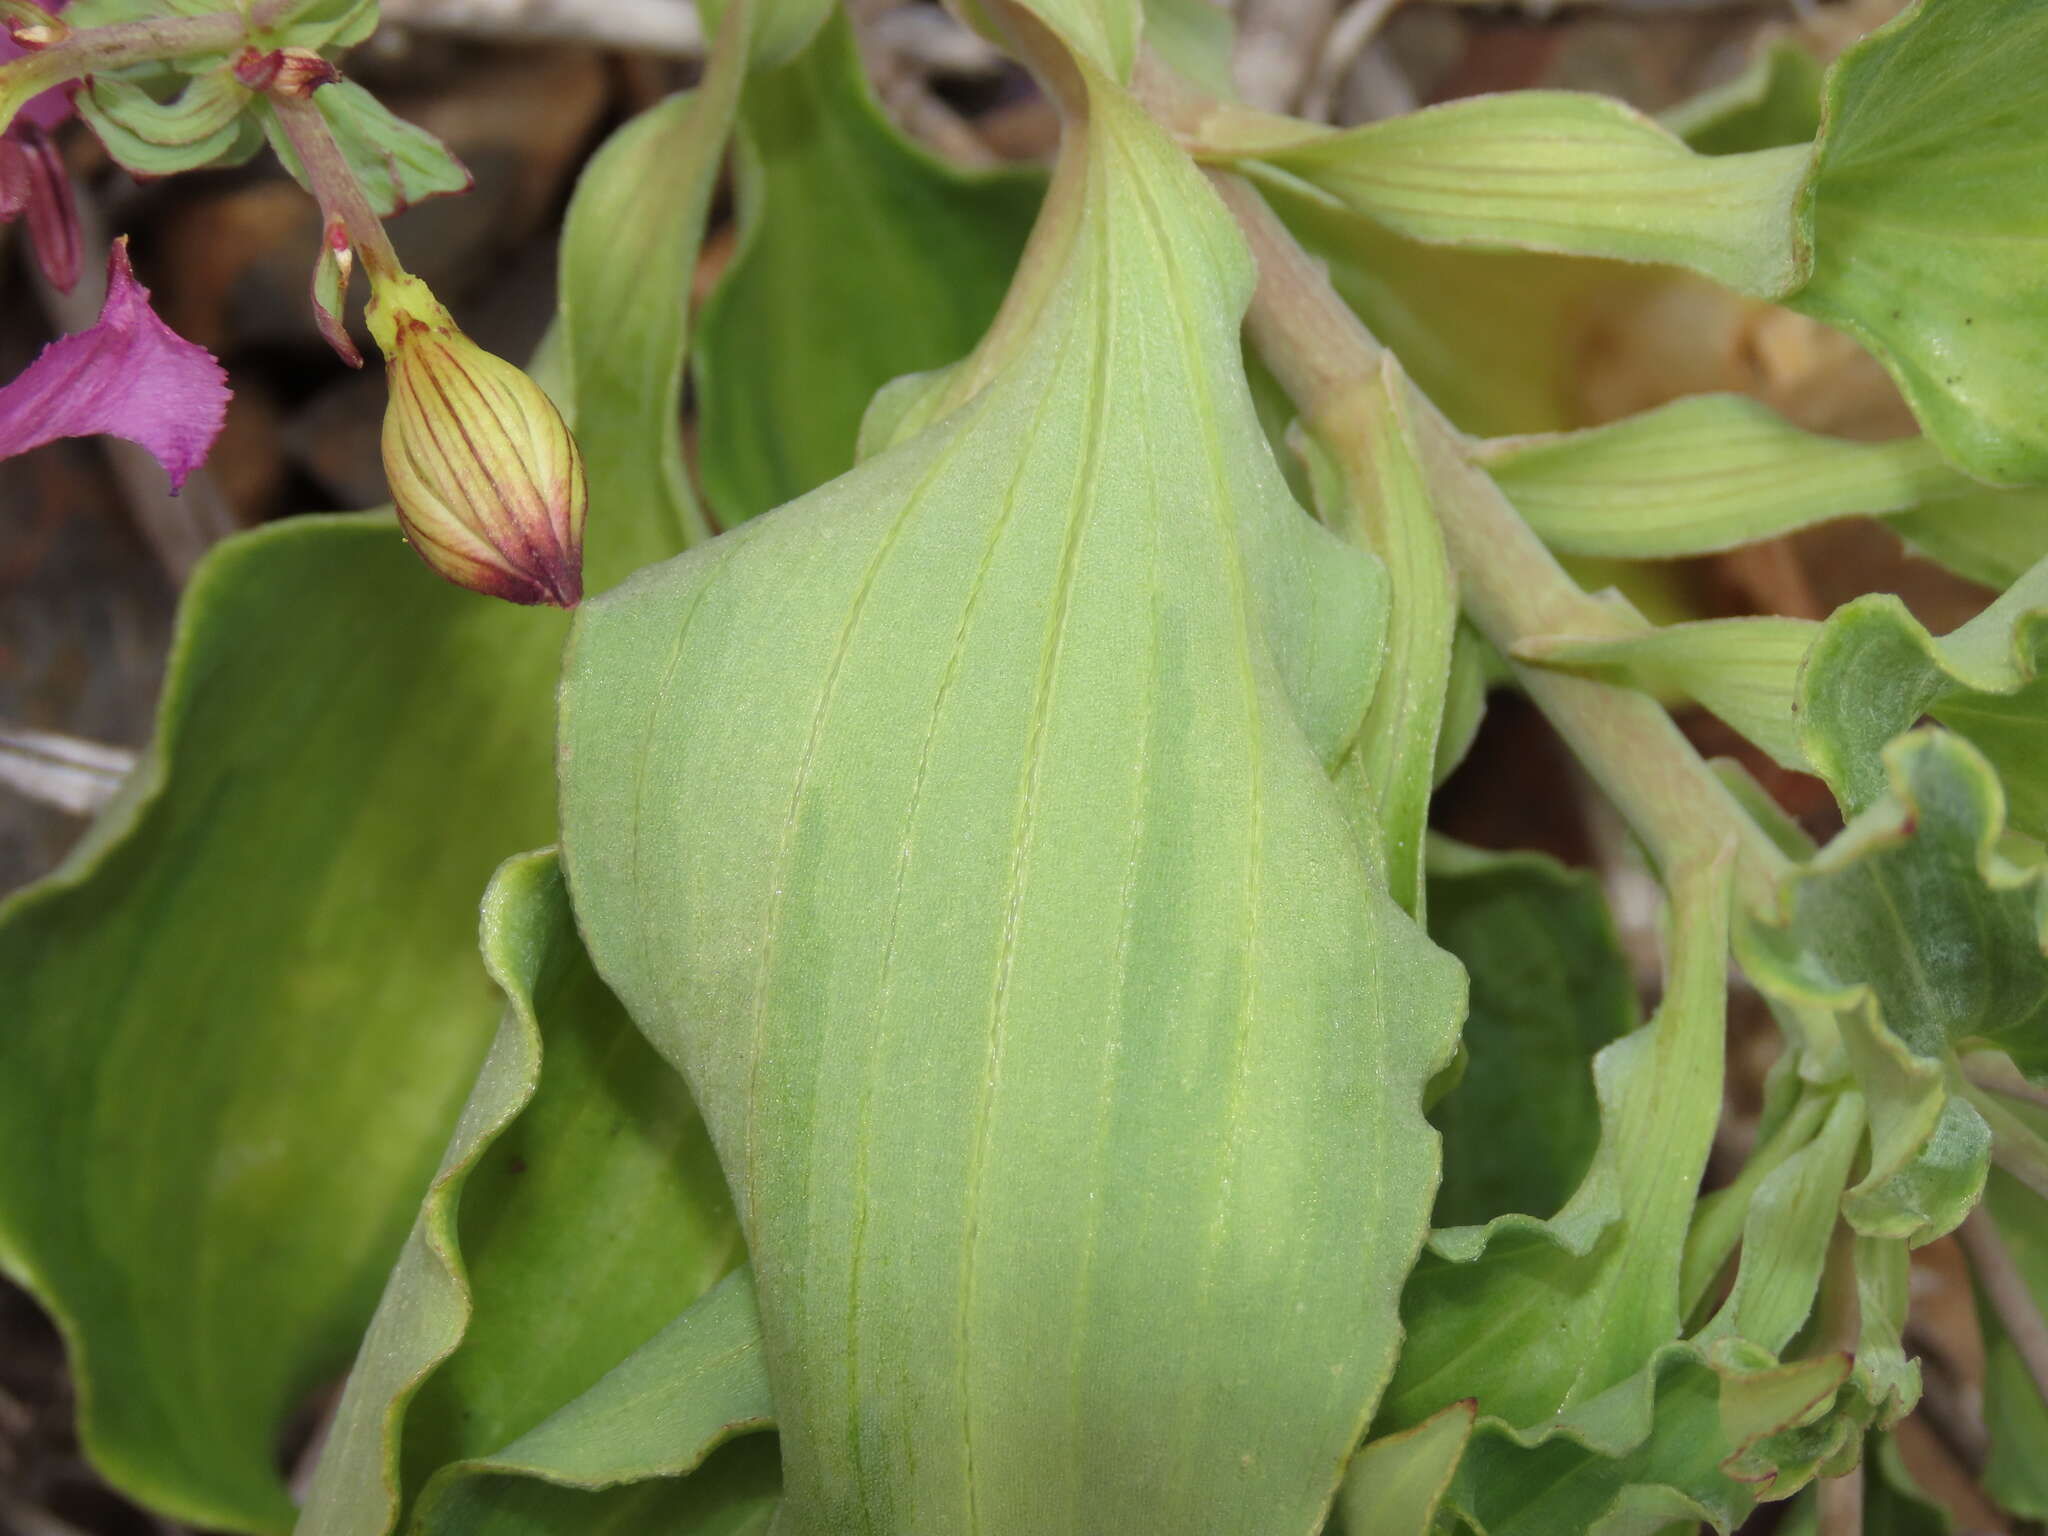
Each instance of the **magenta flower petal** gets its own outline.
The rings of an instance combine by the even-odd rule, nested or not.
[[[174,492],[205,457],[221,428],[229,395],[223,369],[207,350],[176,335],[150,310],[147,291],[133,278],[124,236],[110,250],[107,297],[95,326],[49,343],[23,373],[0,389],[0,459],[63,437],[109,433],[140,444],[164,466]]]

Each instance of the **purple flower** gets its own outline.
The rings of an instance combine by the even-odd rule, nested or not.
[[[76,283],[82,268],[82,244],[71,186],[53,138],[54,130],[73,113],[70,85],[47,90],[27,103],[0,136],[0,224],[24,215],[40,267],[53,285],[68,294]],[[26,52],[0,24],[0,66]]]
[[[174,492],[205,457],[222,426],[229,393],[223,369],[207,350],[174,334],[149,307],[148,292],[133,278],[124,237],[113,244],[109,258],[107,297],[95,326],[49,343],[23,373],[0,389],[0,460],[63,437],[111,433],[143,446],[165,467]]]

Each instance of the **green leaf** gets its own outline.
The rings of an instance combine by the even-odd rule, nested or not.
[[[649,1499],[678,1516],[697,1518],[724,1506],[697,1473],[719,1446],[773,1422],[773,1404],[763,1364],[761,1323],[749,1270],[730,1275],[577,1397],[498,1451],[445,1466],[426,1487],[412,1529],[422,1536],[450,1536],[537,1500],[531,1480],[587,1491],[620,1490],[609,1502],[632,1508]],[[586,1528],[579,1523],[542,1526],[572,1536]],[[666,1489],[632,1488],[656,1481],[668,1481]]]
[[[1681,1321],[1679,1285],[1684,1238],[1719,1110],[1729,899],[1726,860],[1681,875],[1673,902],[1675,932],[1667,995],[1652,1021],[1603,1049],[1593,1062],[1600,1113],[1600,1142],[1591,1167],[1568,1203],[1550,1221],[1513,1213],[1479,1228],[1439,1229],[1403,1293],[1402,1313],[1408,1336],[1379,1420],[1384,1427],[1402,1428],[1461,1398],[1477,1397],[1483,1418],[1518,1427],[1540,1425],[1639,1374],[1657,1348],[1677,1338]]]
[[[1719,156],[1697,155],[1669,131],[1610,97],[1555,91],[1519,91],[1457,101],[1351,130],[1309,135],[1292,122],[1262,142],[1262,124],[1235,131],[1229,117],[1206,124],[1208,148],[1256,173],[1262,164],[1301,179],[1353,213],[1430,244],[1525,250],[1689,267],[1738,291],[1769,299],[1796,287],[1804,269],[1792,212],[1812,153],[1806,145]]]
[[[1783,895],[1784,925],[1751,929],[1747,948],[1760,967],[1759,979],[1781,994],[1848,1011],[1866,997],[1877,1004],[1883,1025],[1918,1055],[1936,1059],[1977,1039],[2009,1052],[2025,1072],[2048,1066],[2048,1043],[2030,1038],[2048,1016],[2048,959],[2042,955],[2042,903],[2039,874],[2015,868],[1995,852],[2001,829],[1998,789],[1981,757],[1951,736],[1923,729],[1896,741],[1883,755],[1892,791],[1843,830],[1810,865],[1790,875]]]
[[[1513,658],[1605,681],[1633,686],[1663,696],[1675,694],[1692,699],[1725,721],[1787,769],[1812,771],[1801,747],[1794,701],[1801,665],[1821,628],[1809,622],[1773,616],[1679,623],[1619,637],[1540,636],[1515,646]]]
[[[681,1082],[651,1050],[591,969],[576,933],[552,852],[508,861],[484,899],[485,962],[510,1006],[363,1344],[317,1475],[298,1536],[381,1536],[431,1473],[448,1463],[494,1452],[582,1393],[705,1290],[739,1257],[736,1221],[703,1126]]]
[[[246,110],[252,96],[225,67],[197,77],[178,77],[184,88],[171,101],[161,101],[137,81],[117,74],[97,74],[72,98],[78,110],[113,158],[131,172],[147,176],[161,176],[211,165],[235,165],[247,159],[264,142],[260,124]]]
[[[576,412],[575,426],[589,481],[587,569],[608,583],[678,547],[701,542],[712,533],[684,466],[680,427],[689,330],[689,297],[709,205],[740,98],[751,0],[739,0],[722,25],[700,86],[649,108],[616,132],[585,169],[571,203],[561,246],[560,317],[575,400],[604,404]]]
[[[1438,1509],[1473,1429],[1476,1405],[1464,1401],[1448,1407],[1412,1429],[1367,1443],[1353,1458],[1340,1491],[1330,1530],[1332,1536],[1432,1536]]]
[[[1453,1480],[1446,1502],[1489,1536],[1549,1536],[1569,1530],[1608,1536],[1654,1536],[1674,1524],[1710,1523],[1717,1531],[1730,1532],[1762,1497],[1787,1497],[1813,1472],[1810,1462],[1780,1471],[1744,1462],[1776,1438],[1825,1420],[1849,1371],[1845,1356],[1825,1356],[1778,1367],[1760,1359],[1744,1365],[1703,1359],[1697,1347],[1677,1343],[1659,1351],[1640,1374],[1558,1425],[1533,1433],[1528,1445],[1482,1419]]]
[[[313,96],[334,135],[337,144],[377,215],[388,218],[427,198],[467,191],[473,183],[470,174],[437,137],[398,118],[354,81],[339,80],[318,89]],[[282,165],[303,186],[311,187],[297,153],[266,102],[258,108],[265,132]]]
[[[561,725],[566,854],[579,919],[601,970],[695,1089],[736,1191],[755,1269],[787,1476],[787,1531],[1122,1529],[1309,1529],[1321,1518],[1394,1355],[1397,1287],[1421,1238],[1437,1159],[1417,1101],[1448,1050],[1462,990],[1454,967],[1373,884],[1326,770],[1365,712],[1385,578],[1303,515],[1282,490],[1242,380],[1238,321],[1252,278],[1240,238],[1200,177],[1144,117],[1099,81],[1067,135],[1046,215],[1067,237],[1029,325],[1000,337],[986,386],[937,425],[795,503],[584,607],[568,668]]]
[[[704,491],[721,524],[728,527],[810,490],[852,467],[862,414],[878,388],[899,375],[935,368],[965,356],[988,327],[1021,251],[1043,183],[1029,172],[968,175],[910,145],[880,113],[867,87],[849,21],[837,15],[796,61],[748,80],[741,115],[741,246],[723,281],[703,309],[693,363],[700,424],[698,458]]]
[[[1975,619],[1938,641],[1892,596],[1877,593],[1855,600],[1832,615],[1814,643],[1799,683],[1797,707],[1801,747],[1852,815],[1874,803],[1886,787],[1882,748],[1926,713],[1966,738],[1997,770],[2013,825],[2035,836],[2048,835],[2048,680],[2040,676],[2048,645],[2048,560],[2043,560]]]
[[[2043,954],[2043,902],[2038,871],[2022,871],[1997,855],[2003,813],[1996,782],[1983,759],[1966,744],[1941,732],[1916,731],[1895,742],[1883,755],[1893,788],[1786,883],[1782,926],[1753,925],[1742,936],[1743,966],[1765,991],[1781,1001],[1836,1010],[1853,1067],[1870,1106],[1872,1145],[1869,1169],[1844,1209],[1860,1232],[1925,1242],[1959,1222],[1981,1189],[1990,1134],[1975,1109],[1950,1093],[1949,1058],[1976,1040],[1995,1044],[2028,1073],[2048,1070],[2048,957]]]
[[[1471,982],[1463,1039],[1471,1060],[1462,1081],[1432,1109],[1430,1118],[1444,1137],[1443,1173],[1433,1217],[1437,1226],[1475,1225],[1507,1213],[1552,1211],[1562,1206],[1587,1172],[1600,1142],[1600,1123],[1590,1064],[1596,1053],[1637,1026],[1640,1016],[1635,985],[1596,879],[1536,855],[1486,855],[1437,841],[1430,850],[1429,926],[1432,938],[1463,962]]]
[[[599,1488],[532,1475],[484,1473],[453,1486],[429,1511],[416,1536],[647,1536],[767,1536],[779,1502],[780,1464],[777,1443],[771,1435],[748,1435],[717,1451],[695,1472]]]
[[[2048,497],[2036,492],[1981,488],[1965,496],[1950,498],[1889,519],[1889,526],[1915,552],[1968,579],[2001,590],[2015,582],[2031,567],[2048,556]]]
[[[187,592],[155,741],[125,801],[65,869],[0,908],[0,967],[10,1005],[0,1044],[0,1252],[62,1325],[82,1389],[81,1436],[101,1473],[142,1501],[194,1524],[277,1531],[292,1518],[272,1457],[281,1425],[306,1396],[345,1368],[488,1039],[498,1007],[474,951],[475,898],[504,849],[545,839],[551,823],[546,686],[565,626],[557,615],[488,602],[437,581],[405,546],[389,516],[296,519],[226,542],[206,560]]]
[[[1926,521],[1939,526],[1950,499],[1981,497],[1998,506],[2048,505],[2048,498],[2025,492],[1985,492],[1943,460],[1934,445],[1921,437],[1871,445],[1801,431],[1759,402],[1733,395],[1694,396],[1605,426],[1568,433],[1499,439],[1478,445],[1475,455],[1546,543],[1564,553],[1646,560],[1714,552],[1850,514],[1883,515],[1926,507]]]
[[[0,972],[10,1003],[0,1058],[0,1254],[62,1326],[82,1390],[81,1438],[102,1475],[150,1507],[207,1527],[278,1531],[293,1517],[273,1457],[284,1420],[348,1364],[490,1038],[498,1007],[475,952],[475,899],[505,852],[546,841],[554,819],[548,711],[566,622],[558,614],[491,603],[437,581],[405,547],[391,517],[301,518],[227,542],[188,587],[155,742],[119,805],[95,826],[65,869],[0,907]],[[600,570],[617,572],[677,547],[644,504],[611,505],[592,533]],[[565,280],[572,295],[604,294],[621,336],[660,339],[656,295],[635,292],[601,256],[589,253]],[[643,399],[596,378],[581,393],[589,420],[625,415]],[[632,188],[644,219],[667,199]],[[585,173],[585,192],[604,186],[603,165]],[[605,471],[584,433],[593,482]]]
[[[1838,1207],[1866,1126],[1861,1102],[1855,1094],[1838,1094],[1825,1107],[1825,1117],[1805,1145],[1776,1165],[1742,1200],[1741,1259],[1734,1286],[1713,1319],[1695,1336],[1701,1344],[1725,1337],[1744,1339],[1776,1355],[1782,1352],[1809,1319],[1827,1260]]]
[[[1388,888],[1405,909],[1420,919],[1424,912],[1424,841],[1449,684],[1458,607],[1455,584],[1407,416],[1408,383],[1390,352],[1373,387],[1348,402],[1342,424],[1327,420],[1324,443],[1333,482],[1320,507],[1324,521],[1346,539],[1377,554],[1388,570],[1390,592],[1385,654],[1363,730],[1336,772],[1338,781],[1370,824]]]
[[[1925,0],[1845,53],[1829,73],[1823,134],[1800,212],[1812,244],[1812,277],[1787,300],[1792,307],[1848,331],[1883,361],[1928,433],[1957,464],[1989,483],[2048,480],[2048,430],[2038,338],[2048,327],[2048,293],[2036,279],[2048,250],[2048,162],[2040,124],[2048,99],[2048,13],[2030,0]]]
[[[1712,155],[1731,154],[1810,142],[1819,133],[1824,72],[1819,62],[1805,49],[1787,40],[1770,43],[1739,77],[1700,94],[1662,115],[1662,123],[1698,152]]]

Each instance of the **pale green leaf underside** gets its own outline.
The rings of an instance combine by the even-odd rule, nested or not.
[[[1987,490],[1947,463],[1931,440],[1917,437],[1873,445],[1798,430],[1760,402],[1733,395],[1694,396],[1605,426],[1557,435],[1499,439],[1477,445],[1475,455],[1546,543],[1563,553],[1637,560],[1711,553],[1843,516],[1915,513],[1921,524],[1938,531],[1950,512],[1984,504],[1987,516],[2048,514],[2048,495],[2039,492]]]
[[[1566,92],[1522,91],[1455,102],[1359,128],[1271,148],[1250,144],[1241,151],[1306,181],[1346,207],[1415,239],[1437,244],[1518,249],[1690,267],[1743,293],[1772,298],[1797,285],[1802,266],[1792,213],[1812,150],[1801,145],[1728,156],[1697,155],[1667,130],[1609,97]]]
[[[1075,218],[1061,273],[1003,369],[954,415],[835,482],[586,608],[569,666],[563,722],[566,852],[579,915],[600,966],[653,1039],[688,1072],[745,1213],[788,1480],[783,1530],[1034,1531],[1053,1529],[1310,1530],[1320,1518],[1393,1357],[1396,1289],[1421,1236],[1436,1157],[1417,1105],[1459,1008],[1456,971],[1373,885],[1325,771],[1366,707],[1384,578],[1306,519],[1281,488],[1242,382],[1236,325],[1250,278],[1239,239],[1191,167],[1104,87],[1070,131]]]
[[[905,140],[869,95],[849,22],[835,16],[795,62],[749,79],[742,107],[742,246],[701,316],[692,365],[699,412],[698,468],[712,512],[728,527],[812,489],[852,466],[862,413],[877,390],[898,376],[951,363],[971,350],[993,316],[1016,263],[1044,183],[1021,170],[974,176],[937,161]]]
[[[1339,535],[1379,556],[1389,574],[1389,609],[1384,657],[1364,728],[1336,773],[1338,782],[1374,835],[1386,885],[1403,908],[1419,919],[1424,915],[1424,840],[1449,685],[1458,608],[1453,577],[1407,416],[1409,384],[1390,352],[1357,413],[1347,416],[1347,432],[1326,451],[1309,447],[1310,460],[1328,457],[1327,493],[1319,496],[1321,516]]]
[[[1884,362],[1929,433],[1960,466],[1994,484],[2048,480],[2048,399],[2038,339],[2048,330],[2048,290],[2038,281],[2048,250],[2048,12],[2031,0],[1926,0],[1843,55],[1829,75],[1825,129],[1801,216],[1811,225],[1812,278],[1788,301],[1793,307],[1851,332]]]
[[[1799,681],[1797,706],[1801,748],[1852,814],[1874,804],[1887,785],[1880,752],[1894,737],[1928,714],[1970,740],[1998,772],[2011,823],[2034,836],[2048,835],[2048,679],[2040,675],[2048,653],[2048,560],[2043,560],[1968,624],[1940,639],[1931,636],[1894,596],[1872,593],[1838,610],[1821,629]]]
[[[405,546],[389,516],[296,519],[223,544],[188,588],[155,744],[133,792],[59,875],[12,898],[0,923],[8,1018],[0,1050],[0,1251],[63,1324],[83,1391],[82,1438],[103,1474],[141,1500],[202,1525],[278,1531],[293,1517],[272,1457],[283,1420],[348,1362],[488,1041],[498,1007],[475,953],[475,899],[503,852],[549,836],[548,691],[565,624],[557,614],[490,603],[437,581]]]
[[[1812,771],[1802,749],[1794,705],[1801,665],[1821,627],[1806,621],[1771,616],[1674,624],[1614,638],[1538,637],[1515,647],[1514,658],[1656,693],[1687,696],[1729,724],[1786,768]]]

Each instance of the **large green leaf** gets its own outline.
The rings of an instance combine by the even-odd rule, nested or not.
[[[586,606],[568,667],[562,726],[566,866],[592,955],[644,1028],[687,1071],[735,1187],[755,1268],[787,1478],[785,1530],[1301,1529],[1319,1522],[1394,1355],[1396,1289],[1422,1235],[1436,1155],[1417,1101],[1448,1050],[1462,991],[1454,968],[1373,884],[1327,772],[1365,711],[1384,593],[1376,567],[1310,522],[1284,494],[1244,387],[1236,323],[1251,280],[1243,245],[1196,172],[1099,78],[1069,129],[1047,214],[1060,241],[1030,322],[1005,334],[985,388],[940,423],[799,501]]]
[[[565,629],[559,616],[492,603],[438,582],[405,546],[389,516],[294,520],[226,543],[202,566],[187,594],[155,742],[123,806],[62,872],[10,900],[0,918],[0,966],[9,999],[0,1066],[0,1253],[63,1324],[82,1389],[81,1435],[101,1470],[140,1499],[198,1524],[273,1531],[292,1519],[272,1453],[283,1419],[346,1364],[486,1044],[497,1008],[474,950],[475,898],[504,849],[546,838],[551,821],[546,684]]]
[[[2048,835],[2048,679],[2041,676],[2048,653],[2048,560],[2041,561],[1976,618],[1938,641],[1893,596],[1872,593],[1839,609],[1819,632],[1799,679],[1795,712],[1801,747],[1852,814],[1876,802],[1886,785],[1881,749],[1926,713],[1968,739],[1997,770],[2013,825],[2036,836]]]
[[[1989,482],[2006,483],[2048,480],[2048,417],[2042,410],[2044,375],[2038,339],[2048,328],[2048,294],[2037,278],[2048,251],[2048,12],[2032,0],[1925,0],[1842,56],[1830,73],[1818,157],[1800,208],[1812,250],[1812,277],[1788,301],[1793,307],[1851,332],[1884,362],[1927,431],[1959,465]]]
[[[1430,1118],[1444,1136],[1444,1169],[1433,1218],[1438,1227],[1474,1225],[1511,1212],[1538,1213],[1561,1208],[1587,1171],[1601,1138],[1591,1063],[1596,1053],[1635,1027],[1640,1018],[1634,981],[1596,880],[1534,855],[1489,856],[1439,843],[1430,850],[1430,935],[1463,963],[1470,977],[1470,1003],[1463,1038],[1470,1060],[1458,1085],[1432,1109]]]
[[[742,242],[734,263],[702,314],[693,364],[699,413],[699,467],[706,498],[725,527],[801,495],[851,467],[862,414],[876,391],[894,377],[953,362],[970,351],[994,315],[1028,232],[1043,180],[1025,172],[970,175],[944,165],[907,142],[877,109],[867,86],[849,22],[841,15],[794,62],[748,81],[742,109]]]
[[[100,1471],[144,1503],[208,1527],[279,1530],[293,1518],[273,1454],[285,1418],[346,1366],[488,1042],[497,1006],[474,949],[475,899],[505,853],[548,840],[553,816],[549,708],[565,624],[560,614],[507,608],[437,582],[406,548],[389,516],[295,519],[229,542],[211,557],[187,592],[155,742],[120,803],[91,831],[67,868],[0,908],[0,971],[9,999],[0,1061],[0,1256],[60,1320],[82,1388],[81,1437]],[[612,154],[589,170],[571,222],[565,297],[580,315],[571,355],[676,362],[682,311],[633,275],[643,227],[669,217],[669,197],[618,185],[642,167]],[[661,452],[659,433],[620,438],[588,427],[645,409],[632,368],[579,370],[596,583],[678,547],[651,504],[616,494]]]
[[[1519,1428],[1545,1423],[1567,1408],[1593,1400],[1642,1371],[1655,1351],[1678,1337],[1681,1322],[1679,1285],[1684,1239],[1719,1110],[1729,892],[1726,864],[1681,873],[1674,905],[1673,957],[1666,997],[1653,1021],[1604,1048],[1594,1060],[1602,1136],[1591,1167],[1568,1203],[1550,1221],[1523,1214],[1504,1215],[1485,1226],[1440,1230],[1406,1286],[1401,1307],[1408,1337],[1381,1416],[1385,1427],[1405,1427],[1462,1398],[1477,1397],[1483,1417]]]
[[[1690,267],[1738,291],[1773,298],[1796,286],[1803,267],[1792,214],[1811,152],[1804,144],[1722,157],[1696,154],[1670,132],[1610,97],[1555,91],[1522,91],[1465,99],[1338,133],[1318,132],[1287,120],[1234,126],[1239,114],[1219,113],[1206,134],[1216,151],[1301,178],[1346,208],[1419,241],[1489,249],[1507,248]]]
[[[431,1473],[449,1462],[493,1453],[584,1391],[698,1296],[738,1255],[737,1226],[708,1140],[680,1079],[655,1055],[593,973],[576,935],[552,853],[510,860],[485,896],[483,924],[485,962],[511,1005],[358,1355],[299,1532],[382,1534]]]

